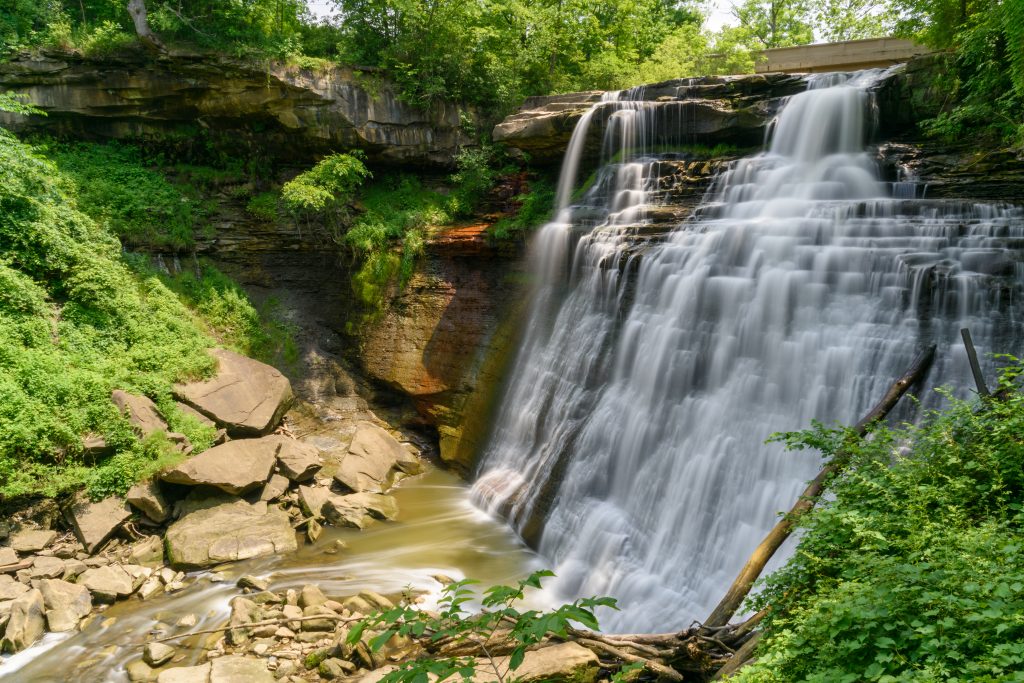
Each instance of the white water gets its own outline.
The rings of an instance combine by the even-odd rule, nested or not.
[[[626,122],[657,122],[643,112],[653,103],[602,102],[597,108],[617,107],[622,126],[609,128],[603,158],[626,149],[618,163],[605,165],[580,205],[568,206],[591,113],[579,124],[567,156],[557,220],[541,229],[533,248],[539,282],[531,317],[476,485],[477,501],[506,515],[540,550],[557,573],[559,598],[599,594],[617,597],[624,611],[603,616],[602,625],[615,631],[670,630],[707,615],[758,542],[821,465],[814,453],[787,454],[762,442],[774,431],[804,428],[814,419],[852,423],[874,403],[926,342],[940,345],[923,399],[934,402],[933,387],[947,382],[965,388],[970,381],[958,329],[969,326],[981,352],[1013,352],[1021,331],[1013,304],[1024,272],[1017,253],[1024,242],[1024,214],[1017,208],[910,200],[905,187],[882,183],[866,144],[873,110],[867,89],[877,73],[865,73],[850,79],[838,75],[810,80],[808,91],[792,97],[777,120],[767,152],[741,161],[716,181],[696,220],[681,224],[668,241],[642,256],[634,287],[628,286],[629,224],[641,222],[653,156],[644,154],[645,127]]]

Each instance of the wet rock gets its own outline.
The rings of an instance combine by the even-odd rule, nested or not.
[[[247,626],[261,619],[261,607],[252,601],[241,597],[234,597],[230,603],[231,611],[229,621],[229,629],[227,635],[227,640],[231,645],[240,646],[248,642],[252,635],[252,629]]]
[[[80,576],[79,583],[84,586],[90,591],[97,602],[104,603],[111,603],[120,597],[126,597],[132,593],[134,589],[132,577],[118,565],[108,565],[101,567],[93,568],[86,571]]]
[[[0,643],[0,651],[7,652],[18,652],[28,647],[37,641],[45,631],[44,603],[42,593],[38,590],[33,589],[14,600],[11,604],[10,616],[6,628],[3,639]]]
[[[168,431],[168,426],[159,413],[154,402],[147,397],[133,394],[120,390],[114,390],[110,398],[121,414],[127,418],[138,436],[144,438],[157,431]]]
[[[153,478],[136,484],[127,492],[126,501],[153,521],[159,523],[166,521],[170,514],[170,509],[164,497],[158,481]]]
[[[347,454],[343,459],[334,478],[337,483],[355,492],[366,491],[380,493],[387,490],[393,483],[392,470],[402,461],[408,459],[409,453],[388,432],[374,424],[367,422],[359,423],[354,435]]]
[[[279,445],[277,459],[280,473],[291,481],[298,482],[307,482],[322,468],[320,451],[314,446],[283,436],[277,435],[268,438],[276,440]]]
[[[143,661],[153,667],[158,667],[171,660],[176,651],[175,648],[163,643],[153,642],[145,644],[143,652]]]
[[[29,579],[56,579],[64,576],[65,569],[65,561],[55,557],[45,556],[34,556],[33,563],[28,572]]]
[[[57,538],[57,532],[50,530],[23,530],[13,535],[10,540],[10,546],[19,553],[24,554],[39,552],[51,544]]]
[[[20,561],[18,555],[14,549],[9,547],[0,547],[0,566],[16,564]]]
[[[139,588],[136,593],[140,599],[145,600],[163,591],[164,586],[159,576],[154,575],[145,580],[145,581]]]
[[[245,575],[238,579],[236,585],[240,588],[247,588],[259,591],[266,591],[270,585],[269,580],[251,575]]]
[[[397,503],[393,497],[374,493],[364,492],[344,496],[330,495],[321,508],[326,520],[332,524],[339,526],[348,526],[363,529],[376,519],[394,520],[398,513]]]
[[[210,676],[210,683],[274,683],[275,679],[267,668],[266,662],[258,658],[230,655],[215,659],[212,664],[212,668]]]
[[[160,475],[161,480],[171,483],[195,486],[208,485],[234,495],[242,495],[258,487],[268,480],[275,462],[278,445],[276,441],[265,439],[244,439],[230,442],[217,446],[191,458]]]
[[[92,600],[89,590],[83,585],[75,584],[60,580],[41,580],[38,586],[44,601],[46,619],[50,631],[59,632],[75,630],[82,619],[90,614],[92,607]]]
[[[88,553],[94,554],[112,534],[132,515],[126,502],[119,498],[111,497],[95,503],[83,498],[78,499],[66,512],[65,516],[75,534]]]
[[[289,381],[275,368],[250,358],[222,349],[214,349],[209,352],[218,360],[218,371],[215,377],[206,381],[174,386],[174,391],[177,397],[228,430],[232,436],[260,436],[268,433],[276,426],[291,403],[293,395]]]
[[[260,496],[260,500],[268,502],[276,500],[286,493],[290,485],[290,481],[285,477],[278,474],[273,474],[268,482],[264,486]]]
[[[242,500],[236,500],[193,511],[184,516],[169,527],[165,536],[168,560],[172,566],[184,568],[200,568],[220,563],[295,551],[297,547],[296,536],[286,512],[262,503],[251,505]]]
[[[158,568],[162,566],[164,557],[162,540],[158,535],[153,535],[145,538],[136,543],[132,546],[128,557],[131,562],[135,564],[147,567]]]
[[[210,678],[211,664],[208,663],[197,666],[172,668],[161,672],[157,678],[157,683],[210,683]]]

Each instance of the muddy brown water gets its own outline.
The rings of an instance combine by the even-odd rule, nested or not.
[[[404,481],[395,493],[401,510],[396,521],[376,524],[363,531],[326,528],[316,544],[307,545],[291,555],[247,561],[191,575],[197,579],[183,591],[142,601],[134,597],[111,606],[80,632],[72,635],[48,634],[35,646],[0,663],[0,681],[7,683],[98,683],[127,681],[125,665],[141,656],[142,647],[148,640],[221,626],[228,619],[230,599],[240,593],[234,582],[245,573],[268,578],[275,593],[314,582],[330,596],[348,596],[367,589],[397,597],[407,590],[425,593],[427,605],[439,596],[440,585],[433,575],[476,578],[485,586],[512,583],[543,564],[501,521],[473,508],[466,486],[454,475],[432,468],[423,475]],[[195,662],[201,655],[201,644],[212,644],[221,634],[213,634],[170,643],[181,646],[179,666]],[[177,626],[177,621],[195,614],[195,626]],[[533,596],[533,605],[544,606],[546,595]]]

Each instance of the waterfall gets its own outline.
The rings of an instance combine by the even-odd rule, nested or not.
[[[623,610],[603,615],[602,625],[611,630],[672,630],[707,615],[762,537],[820,467],[818,454],[788,452],[763,442],[773,432],[807,427],[812,419],[852,424],[873,404],[927,342],[940,346],[922,400],[925,407],[938,405],[933,386],[969,387],[970,377],[958,333],[968,326],[982,351],[1012,351],[1022,329],[1017,304],[1024,270],[1019,253],[1024,241],[1024,212],[1014,207],[917,199],[901,185],[882,182],[867,143],[874,119],[870,88],[878,73],[811,77],[807,90],[790,98],[772,126],[766,151],[739,161],[715,179],[702,205],[663,242],[637,248],[635,235],[644,222],[662,153],[647,142],[659,133],[658,103],[619,94],[595,105],[575,130],[563,168],[557,219],[542,228],[532,245],[537,284],[527,328],[474,486],[478,503],[506,516],[542,553],[559,576],[554,587],[561,599],[594,594],[617,597]],[[608,116],[600,166],[590,186],[573,200],[580,160],[594,120]],[[900,417],[914,417],[908,403]]]

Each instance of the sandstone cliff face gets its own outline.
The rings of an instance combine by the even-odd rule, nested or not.
[[[138,52],[93,60],[76,54],[51,52],[36,56],[24,56],[0,65],[0,89],[25,93],[50,116],[29,118],[0,113],[0,124],[17,129],[40,127],[50,132],[95,139],[157,139],[191,145],[213,133],[233,142],[236,153],[247,142],[277,159],[306,161],[318,154],[353,149],[365,150],[371,162],[451,166],[460,145],[471,142],[459,127],[462,114],[473,115],[458,105],[443,103],[424,111],[401,102],[394,86],[372,74],[341,68],[318,71],[276,65],[254,66],[207,55],[178,54],[156,58]]]

